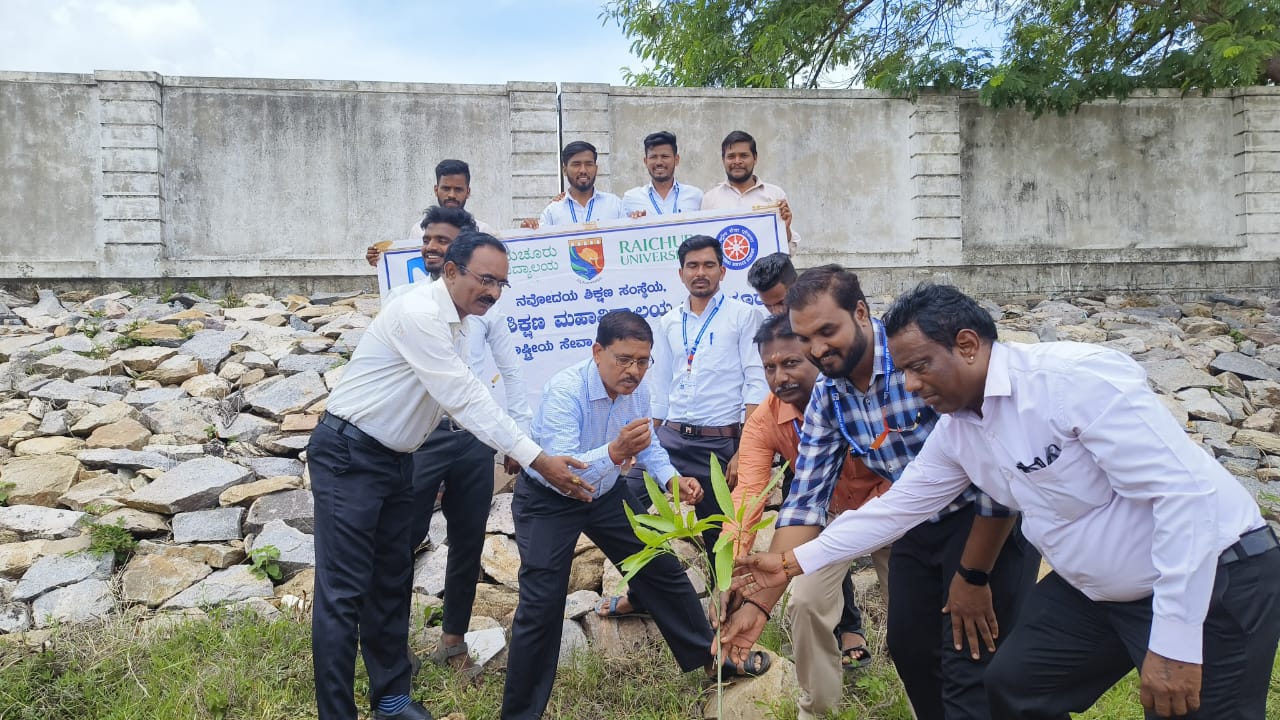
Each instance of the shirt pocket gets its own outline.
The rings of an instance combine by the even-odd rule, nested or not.
[[[1081,442],[1069,440],[1063,443],[1060,455],[1049,466],[1026,473],[1017,472],[1011,483],[1011,492],[1024,509],[1043,512],[1064,521],[1075,520],[1095,509],[1109,504],[1115,494],[1105,476]]]

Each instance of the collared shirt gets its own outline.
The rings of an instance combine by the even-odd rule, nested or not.
[[[408,453],[418,449],[438,423],[444,411],[483,442],[528,467],[542,450],[500,409],[483,383],[473,374],[455,348],[463,338],[463,325],[444,282],[412,285],[412,289],[389,303],[374,319],[357,346],[340,381],[329,396],[326,407],[331,414],[347,420],[391,450]]]
[[[753,337],[762,320],[759,311],[741,301],[726,297],[722,289],[712,297],[700,315],[688,310],[688,298],[660,318],[656,324],[653,354],[655,364],[648,377],[651,383],[653,418],[702,426],[724,426],[741,422],[745,405],[756,405],[763,401],[768,392],[762,364]],[[688,364],[688,353],[696,348],[692,365]]]
[[[848,379],[819,376],[805,414],[795,475],[791,490],[778,513],[777,526],[825,526],[831,495],[851,446],[845,436],[846,431],[863,452],[857,455],[870,470],[894,482],[920,451],[939,416],[915,394],[905,390],[905,375],[888,360],[889,374],[885,374],[887,351],[883,326],[873,321],[871,343],[875,350],[872,377],[866,393],[861,392]],[[1009,510],[993,502],[990,496],[970,485],[956,490],[949,503],[934,516],[935,521],[976,502],[977,515],[1002,518],[1011,514]],[[881,447],[873,450],[870,446],[887,424],[891,430]],[[844,418],[844,433],[841,428],[840,415]],[[881,547],[888,542],[873,546],[870,550]]]
[[[701,210],[745,208],[749,209],[758,205],[775,204],[787,199],[785,191],[778,186],[763,182],[756,178],[755,184],[745,192],[741,192],[726,180],[707,190],[703,196]],[[800,240],[800,234],[792,227],[789,243],[798,244]]]
[[[1218,554],[1264,522],[1248,492],[1218,463],[1193,443],[1149,387],[1144,370],[1127,355],[1108,348],[1078,343],[1056,342],[1031,345],[993,344],[980,415],[968,410],[943,418],[920,454],[886,495],[836,520],[818,539],[795,549],[801,567],[812,570],[840,558],[855,556],[901,534],[972,480],[1001,502],[1023,512],[1022,532],[1061,577],[1094,601],[1131,601],[1153,595],[1149,650],[1188,663],[1202,663],[1202,627],[1214,585]]]
[[[636,419],[648,417],[650,397],[646,383],[642,381],[633,394],[609,398],[594,359],[589,358],[560,371],[546,383],[533,424],[533,436],[550,454],[574,456],[588,465],[587,469],[575,471],[583,480],[596,487],[594,497],[601,497],[614,486],[619,476],[619,468],[609,456],[608,447],[624,426]],[[663,487],[677,474],[664,448],[654,439],[646,449],[636,455],[637,463],[646,467],[651,476]],[[535,471],[527,470],[530,476],[550,487]]]
[[[532,414],[528,401],[521,359],[515,353],[514,342],[501,314],[494,312],[488,312],[482,315],[468,315],[463,321],[466,344],[459,350],[472,373],[483,382],[486,362],[486,348],[492,357],[503,382],[507,413],[515,421],[522,432],[528,433]],[[429,277],[416,283],[392,288],[383,300],[384,307],[392,301],[421,284],[437,282]]]
[[[773,460],[776,453],[794,470],[799,452],[800,438],[797,428],[803,421],[803,411],[781,400],[772,391],[747,420],[744,427],[738,453],[738,482],[732,492],[736,507],[750,507],[763,492],[773,474]],[[836,491],[844,494],[840,498],[833,497],[829,509],[859,507],[867,501],[888,491],[891,482],[873,473],[858,473],[856,464],[846,459],[841,468],[839,480],[836,484]],[[759,520],[763,510],[763,502],[752,515],[744,519],[744,526],[749,527]],[[739,544],[740,553],[752,546],[750,535],[743,537]]]
[[[622,196],[624,211],[628,216],[634,211],[644,211],[648,216],[667,215],[684,212],[694,212],[701,209],[703,192],[697,187],[676,182],[668,193],[666,198],[662,198],[651,183],[630,189]]]
[[[550,203],[541,213],[539,220],[541,226],[549,226],[575,224],[627,218],[622,202],[616,195],[597,190],[585,205],[579,203],[567,192],[562,200]]]

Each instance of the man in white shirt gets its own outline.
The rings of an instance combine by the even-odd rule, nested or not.
[[[984,677],[995,720],[1067,720],[1070,712],[1081,712],[1136,666],[1141,670],[1141,702],[1150,715],[1202,718],[1262,718],[1280,631],[1280,548],[1249,494],[1223,467],[1190,440],[1148,386],[1145,373],[1127,354],[1077,342],[1007,345],[997,342],[994,321],[972,300],[950,286],[922,286],[898,299],[885,317],[890,344],[913,389],[944,417],[889,493],[835,520],[818,538],[787,553],[759,555],[745,561],[735,584],[748,594],[893,540],[971,481],[1000,502],[1023,512],[1023,532],[1055,570],[1035,586],[1015,629],[996,655]]]
[[[617,196],[610,193],[596,190],[595,183],[598,171],[596,147],[584,141],[575,141],[566,145],[561,152],[562,173],[570,186],[563,198],[552,202],[543,210],[539,218],[529,218],[521,222],[521,227],[534,229],[545,226],[576,224],[626,218],[622,202]]]
[[[437,164],[435,169],[436,183],[433,189],[439,207],[448,208],[465,209],[465,205],[471,194],[470,185],[471,176],[469,166],[466,162],[454,159],[446,159]],[[372,266],[377,266],[381,250],[375,245],[370,245],[366,251],[366,260]],[[477,230],[484,233],[493,234],[495,229],[483,221],[472,218]],[[410,229],[410,237],[419,234],[420,226],[416,224]]]
[[[623,197],[624,210],[630,218],[645,215],[668,215],[683,212],[694,212],[701,209],[703,193],[699,188],[677,182],[675,178],[675,171],[680,161],[676,136],[669,131],[659,131],[646,136],[643,141],[645,154],[644,165],[650,178],[650,183],[628,190]]]
[[[565,494],[590,502],[592,488],[572,471],[586,466],[573,458],[549,456],[498,407],[486,387],[472,373],[458,350],[466,341],[463,319],[489,311],[507,285],[508,262],[505,245],[488,234],[464,232],[448,246],[440,281],[420,285],[392,300],[371,323],[327,402],[327,408],[308,445],[309,472],[314,499],[316,572],[312,632],[318,715],[321,720],[351,720],[356,717],[353,693],[355,651],[358,637],[369,677],[369,695],[375,719],[430,720],[430,713],[409,699],[408,631],[413,549],[410,538],[417,508],[413,490],[413,455],[446,413],[486,444],[532,469]]]
[[[792,212],[785,192],[781,187],[760,181],[754,173],[757,157],[757,143],[751,135],[743,131],[735,130],[727,135],[722,142],[722,160],[726,175],[726,180],[707,190],[703,196],[701,210],[731,208],[750,209],[755,206],[775,204],[779,205],[779,214],[785,225],[789,248],[793,254],[800,241],[799,233],[792,230]]]
[[[448,551],[443,598],[443,635],[431,659],[439,664],[452,663],[469,679],[477,677],[481,669],[470,661],[464,635],[469,628],[493,488],[494,451],[446,414],[421,449],[414,453],[414,487],[417,509],[410,542],[416,549],[427,536],[437,496],[447,522]],[[465,358],[475,377],[482,377],[487,355],[491,355],[504,384],[507,413],[526,434],[533,416],[528,403],[521,360],[516,356],[510,330],[499,313],[466,316],[465,320],[467,343]],[[448,247],[461,231],[475,231],[472,216],[460,207],[429,207],[420,225],[423,238],[422,258],[431,283],[439,279]],[[415,283],[393,288],[384,301],[388,303],[417,287]],[[516,473],[520,466],[510,457],[503,459],[508,473]]]
[[[768,389],[761,360],[753,339],[763,317],[754,307],[726,295],[719,286],[726,272],[721,244],[711,236],[697,235],[686,239],[677,250],[680,266],[679,277],[690,293],[684,302],[661,317],[656,324],[654,350],[655,366],[651,376],[652,411],[658,438],[680,475],[698,478],[703,485],[704,497],[695,507],[699,518],[720,512],[710,482],[710,456],[714,454],[723,469],[736,455],[743,421],[767,395]],[[714,529],[703,534],[706,549],[710,551],[720,533]],[[644,489],[628,479],[637,497],[645,497]]]

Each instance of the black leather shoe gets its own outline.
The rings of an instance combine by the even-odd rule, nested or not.
[[[391,715],[375,711],[374,716],[374,720],[433,720],[433,716],[425,708],[420,702],[412,702],[399,713]]]

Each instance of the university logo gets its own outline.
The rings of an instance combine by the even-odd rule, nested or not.
[[[724,265],[731,270],[741,270],[749,267],[756,257],[758,252],[758,245],[757,238],[751,230],[741,225],[730,225],[721,230],[717,237],[723,249]]]
[[[570,264],[574,273],[584,280],[590,282],[598,278],[604,269],[605,261],[602,237],[569,240],[569,250]]]

